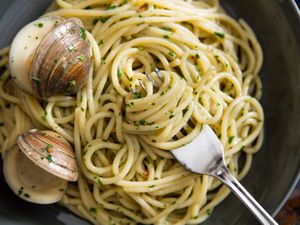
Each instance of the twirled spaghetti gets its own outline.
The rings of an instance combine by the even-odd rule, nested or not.
[[[175,160],[168,150],[187,144],[198,135],[203,124],[209,124],[219,137],[224,147],[227,164],[234,175],[240,179],[244,177],[250,168],[253,154],[258,151],[262,143],[263,111],[258,100],[261,96],[262,86],[258,74],[262,64],[263,57],[261,49],[252,31],[243,20],[236,21],[224,13],[217,0],[206,1],[158,0],[100,0],[68,1],[58,0],[47,14],[65,17],[79,17],[89,31],[88,38],[92,47],[94,63],[91,68],[86,86],[74,97],[56,96],[42,102],[16,88],[10,77],[8,66],[8,48],[1,50],[0,66],[2,70],[0,85],[0,139],[2,156],[15,142],[16,135],[32,128],[46,128],[54,130],[63,136],[74,145],[81,173],[78,183],[71,184],[61,203],[77,214],[96,224],[198,224],[208,218],[214,208],[229,194],[228,190],[212,177],[199,176],[187,171]],[[239,163],[241,157],[245,158],[242,167]]]

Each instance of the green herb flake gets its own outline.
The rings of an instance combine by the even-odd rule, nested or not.
[[[144,18],[144,16],[142,15],[138,15],[139,18]]]
[[[137,99],[141,98],[141,92],[133,92],[134,98]]]
[[[103,45],[104,43],[105,42],[101,39],[100,41],[99,39],[98,45]]]
[[[32,81],[38,85],[42,82],[41,81],[40,79],[36,77],[32,77]]]
[[[23,189],[25,188],[21,187],[20,188],[18,191],[18,194],[19,196],[23,194]]]
[[[198,60],[200,57],[201,56],[197,53],[196,52],[195,56]]]
[[[120,6],[122,6],[128,3],[128,0],[123,0]]]
[[[224,39],[225,35],[225,34],[218,32],[214,32],[214,36],[215,35],[223,39]]]
[[[152,139],[152,142],[154,143],[158,142],[154,139]]]
[[[211,216],[210,215],[212,214],[212,210],[211,209],[207,209],[206,211],[207,215]]]
[[[163,38],[167,39],[171,39],[170,38],[168,35],[164,35]]]
[[[183,116],[186,114],[189,109],[189,106],[188,106],[184,109],[183,109],[182,113],[183,111]]]
[[[85,58],[85,55],[82,54],[78,56],[77,55],[76,59],[81,62],[83,62]]]
[[[193,215],[192,219],[197,219],[198,217],[198,215],[194,216]]]
[[[83,113],[85,111],[83,107],[80,108]]]
[[[83,40],[86,40],[87,36],[86,30],[82,27],[80,27],[80,35]]]
[[[102,186],[103,184],[100,178],[97,178],[97,180],[98,184]]]
[[[173,31],[173,29],[168,27],[163,27],[160,29],[167,31]]]
[[[228,139],[228,143],[231,144],[234,139],[234,136],[230,136]]]
[[[146,125],[146,123],[147,123],[145,119],[141,119],[139,122],[140,125]]]
[[[117,75],[119,79],[122,75],[122,74],[119,68],[118,67],[117,74]]]
[[[101,23],[105,23],[109,18],[110,17],[100,17],[99,20]]]
[[[27,192],[26,194],[25,192],[24,197],[29,198],[30,198],[30,196]]]
[[[47,159],[49,163],[53,162],[52,157],[52,155],[51,154],[47,154],[49,155],[45,158]]]
[[[42,28],[44,24],[41,22],[37,23],[34,25],[40,28]]]
[[[172,119],[174,116],[172,113],[169,117],[169,119]]]
[[[76,85],[76,80],[73,80],[69,81],[69,86],[71,87]]]
[[[154,188],[156,186],[154,185],[151,185],[147,187],[151,188]]]
[[[108,10],[112,10],[118,7],[115,5],[110,5],[105,9]]]
[[[92,209],[91,207],[89,211],[93,213],[96,213],[97,209],[92,207]]]
[[[176,56],[176,55],[173,51],[169,51],[168,54],[169,56],[170,54],[170,56],[175,58]]]
[[[165,94],[163,90],[160,95],[161,96],[163,96]]]
[[[147,164],[150,164],[150,161],[148,157],[145,157],[144,160]]]
[[[144,49],[144,47],[139,46],[136,48],[140,51],[143,51]]]
[[[77,51],[77,48],[72,44],[68,46],[67,45],[67,50],[70,52]]]

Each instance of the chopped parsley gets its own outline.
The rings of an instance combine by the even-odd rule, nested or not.
[[[167,35],[162,36],[166,39],[170,39],[171,38]]]
[[[23,193],[23,189],[25,188],[21,187],[20,188],[18,191],[18,195],[21,195]]]
[[[101,17],[100,16],[99,21],[101,21],[101,23],[105,23],[109,18],[110,17]]]
[[[85,55],[82,54],[78,56],[77,55],[76,59],[81,62],[83,62],[85,58]]]
[[[98,184],[102,186],[103,184],[100,178],[98,176],[97,180]]]
[[[76,51],[77,51],[77,48],[72,44],[67,47],[67,48],[69,52]]]
[[[146,125],[146,123],[147,123],[145,119],[141,119],[139,122],[140,125]]]
[[[231,144],[234,138],[234,136],[230,136],[228,139],[228,143]]]
[[[69,82],[70,87],[71,86],[75,86],[76,84],[76,80],[72,80],[70,81]]]
[[[206,211],[207,215],[211,215],[212,214],[212,210],[211,209],[207,209]]]
[[[122,75],[122,74],[119,68],[118,67],[117,74],[117,75],[119,79]]]
[[[201,56],[197,53],[196,52],[195,56],[198,60],[200,57]]]
[[[99,40],[98,45],[100,45],[104,44],[104,42],[101,38],[101,40]]]
[[[150,161],[148,157],[145,157],[144,160],[147,164],[150,164]]]
[[[176,55],[173,51],[169,51],[168,54],[169,56],[170,54],[170,56],[175,58],[176,56]]]
[[[151,188],[155,187],[155,185],[150,185],[149,188]]]
[[[87,35],[86,30],[82,27],[80,27],[80,35],[83,40],[86,40]]]
[[[44,27],[43,26],[43,23],[41,22],[38,23],[34,25],[40,28]]]
[[[30,198],[30,195],[27,193],[26,193],[23,195],[27,198]]]
[[[168,27],[163,27],[160,29],[167,31],[173,31],[173,29]]]
[[[163,90],[160,95],[161,96],[163,96],[165,94]]]
[[[51,154],[47,154],[49,155],[45,158],[47,159],[49,163],[53,162],[52,157],[52,155]]]
[[[123,0],[120,6],[124,5],[128,3],[128,0]]]
[[[186,114],[189,109],[189,106],[188,106],[184,109],[183,109],[182,113],[183,111],[183,116]]]
[[[223,39],[225,36],[225,34],[218,32],[214,32],[214,36],[215,35]]]
[[[137,99],[141,98],[141,92],[133,92],[134,98]]]
[[[96,213],[97,209],[92,207],[91,209],[90,207],[90,212],[95,213]]]
[[[118,7],[115,5],[110,5],[105,9],[108,10],[112,10]]]

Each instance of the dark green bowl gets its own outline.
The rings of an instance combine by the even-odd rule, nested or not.
[[[254,30],[263,48],[265,59],[261,75],[264,87],[264,93],[262,101],[266,117],[265,130],[265,139],[263,149],[255,156],[252,168],[242,183],[265,208],[274,215],[287,197],[299,176],[300,158],[300,56],[300,18],[294,2],[290,0],[253,0],[249,1],[233,0],[221,0],[228,13],[237,18],[244,18]],[[21,200],[12,193],[5,183],[1,173],[0,178],[0,225],[15,225],[19,224],[26,225],[61,225],[65,224],[74,225],[84,225],[88,224],[57,205],[41,206],[28,203]],[[8,45],[17,31],[28,22],[41,15],[51,0],[1,0],[0,9],[0,48]],[[217,207],[210,219],[203,224],[207,225],[252,225],[258,223],[235,196],[230,196],[221,205]]]

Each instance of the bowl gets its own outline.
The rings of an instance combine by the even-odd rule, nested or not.
[[[279,210],[299,178],[300,158],[300,25],[300,17],[295,2],[288,0],[270,0],[266,1],[256,0],[247,1],[233,0],[221,0],[222,5],[231,16],[245,19],[254,30],[262,46],[264,54],[264,63],[261,73],[264,89],[262,101],[265,114],[265,138],[263,148],[255,155],[252,167],[248,175],[241,182],[262,205],[268,211],[274,215]],[[0,224],[11,225],[36,225],[40,224],[55,225],[88,225],[86,221],[82,220],[60,206],[56,205],[42,206],[31,204],[23,201],[13,194],[5,183],[2,172],[0,178]],[[47,0],[1,0],[0,11],[0,48],[8,45],[18,30],[27,23],[42,14],[51,1]],[[238,225],[248,225],[259,224],[235,196],[231,195],[217,207],[211,217],[203,225],[219,225],[223,224]]]

